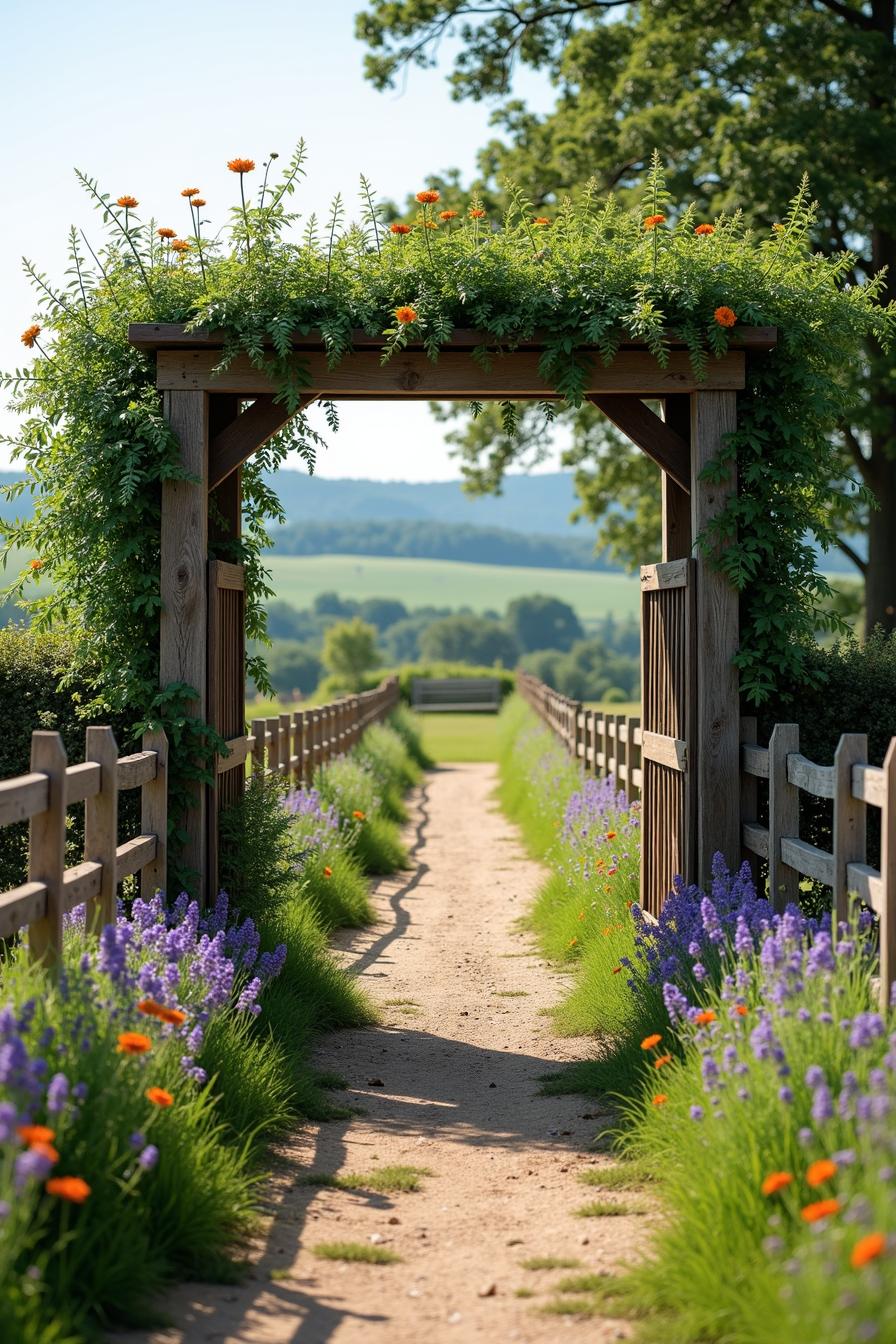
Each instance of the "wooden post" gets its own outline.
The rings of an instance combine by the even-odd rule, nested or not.
[[[744,824],[758,822],[758,778],[744,771],[739,758],[740,788],[741,860],[748,862],[754,883],[758,890],[759,870],[758,855],[742,845],[742,828]],[[740,721],[740,741],[742,745],[756,745],[758,740],[757,733],[757,720],[755,716],[743,716]]]
[[[160,630],[160,685],[164,688],[173,683],[185,683],[197,692],[186,708],[190,716],[207,719],[207,592],[206,571],[208,547],[208,395],[203,391],[181,390],[164,392],[165,417],[181,444],[181,466],[194,479],[162,481],[160,546],[161,550],[160,590],[162,606]],[[186,783],[187,811],[178,821],[185,834],[181,857],[185,866],[199,875],[195,881],[196,895],[204,904],[206,864],[206,787],[199,780]]]
[[[699,651],[696,669],[696,742],[688,743],[689,759],[696,761],[696,828],[697,880],[708,890],[714,853],[720,851],[730,865],[740,853],[739,800],[739,683],[734,661],[739,639],[739,597],[724,575],[713,565],[711,557],[698,548],[696,552],[696,646]],[[719,481],[702,480],[703,469],[723,451],[725,437],[737,427],[736,392],[698,391],[691,394],[691,524],[694,544],[736,491],[736,463],[728,462]]]
[[[271,740],[268,746],[268,771],[271,776],[276,777],[278,773],[280,757],[280,737],[279,730],[280,724],[278,716],[272,716],[266,720],[266,730],[270,734]]]
[[[611,772],[612,750],[610,734],[610,726],[612,722],[612,715],[604,711],[602,714],[602,734],[604,761],[603,777],[607,777]]]
[[[584,768],[587,772],[587,762],[584,757],[584,733],[579,721],[583,711],[582,701],[573,701],[571,705],[572,723],[572,754],[577,765],[580,758],[580,742],[583,746],[581,755]]]
[[[798,901],[799,872],[781,861],[780,844],[782,838],[799,838],[799,789],[787,781],[787,755],[799,753],[799,727],[794,724],[776,724],[772,732],[769,745],[769,899],[776,911],[782,912],[788,903]]]
[[[291,771],[291,783],[294,788],[302,786],[304,778],[304,716],[302,711],[295,711],[293,716],[294,730],[294,741],[295,763]]]
[[[896,736],[891,741],[883,763],[884,783],[884,794],[881,812],[881,907],[879,913],[879,930],[881,1005],[885,1008],[888,1004],[891,984],[896,977]]]
[[[629,805],[639,799],[641,790],[635,783],[634,776],[635,770],[641,768],[641,752],[636,740],[636,735],[640,728],[640,717],[629,716],[627,720],[627,730],[628,738],[626,754],[627,770],[626,795]]]
[[[168,783],[168,742],[166,734],[161,729],[144,733],[142,744],[143,750],[154,750],[157,754],[157,768],[155,778],[141,788],[141,830],[143,834],[156,834],[157,844],[155,859],[142,869],[140,877],[141,897],[147,901],[159,890],[165,890],[167,883],[168,810],[167,805]]]
[[[252,720],[251,733],[254,739],[252,754],[253,768],[252,773],[254,778],[263,779],[265,764],[265,740],[267,729],[267,720],[262,718]]]
[[[833,893],[833,911],[835,923],[848,919],[848,887],[846,870],[849,863],[866,861],[866,804],[852,796],[852,766],[868,760],[867,735],[862,733],[848,733],[841,736],[834,757],[833,850],[834,870]]]
[[[111,727],[92,726],[87,728],[85,760],[99,763],[101,771],[100,792],[85,801],[84,860],[102,864],[100,893],[94,914],[97,927],[113,924],[117,918],[116,895],[116,854],[118,839],[118,748]]]
[[[620,766],[628,761],[628,754],[622,740],[622,733],[626,720],[624,714],[615,714],[614,718],[615,736],[615,766],[614,773],[616,777],[616,786],[617,792],[624,787],[621,777]]]
[[[688,494],[665,470],[661,475],[662,513],[662,561],[690,557],[692,546],[691,503]],[[690,398],[683,394],[667,396],[664,402],[664,421],[689,444],[691,432],[691,415]]]
[[[57,973],[61,955],[63,931],[66,812],[66,775],[67,759],[60,735],[56,732],[36,731],[32,735],[30,768],[32,772],[45,774],[48,778],[48,805],[45,811],[32,817],[29,826],[29,882],[41,882],[47,887],[46,916],[29,926],[29,947],[32,958],[43,962],[53,974]]]
[[[280,765],[280,771],[287,786],[290,780],[291,762],[293,751],[292,716],[289,712],[279,715]]]

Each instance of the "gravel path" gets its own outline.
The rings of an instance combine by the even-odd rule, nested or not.
[[[637,1258],[650,1216],[576,1217],[573,1211],[594,1197],[623,1201],[632,1197],[588,1188],[577,1179],[583,1170],[610,1160],[592,1145],[602,1117],[599,1105],[576,1098],[539,1096],[536,1079],[558,1062],[582,1054],[582,1044],[553,1038],[543,1011],[557,998],[561,983],[515,926],[543,876],[494,802],[495,768],[485,764],[464,764],[436,770],[412,801],[413,871],[379,883],[373,896],[380,921],[370,930],[342,934],[336,946],[383,1012],[380,1028],[331,1034],[320,1043],[316,1063],[348,1079],[348,1102],[363,1109],[354,1119],[308,1128],[279,1150],[280,1163],[270,1190],[271,1220],[253,1251],[255,1269],[240,1286],[184,1285],[163,1304],[174,1326],[151,1336],[152,1344],[230,1344],[439,1344],[443,1341],[511,1341],[534,1344],[571,1337],[592,1340],[628,1339],[631,1328],[619,1321],[544,1314],[538,1309],[567,1270],[525,1270],[520,1262],[535,1256],[569,1257],[581,1263],[581,1271],[606,1271]],[[303,1172],[368,1173],[396,1163],[429,1169],[417,1193],[375,1194],[297,1184]],[[389,1266],[316,1259],[312,1247],[339,1240],[392,1250],[401,1260]]]

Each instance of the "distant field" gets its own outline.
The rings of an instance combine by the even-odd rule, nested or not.
[[[478,613],[489,608],[501,612],[513,598],[538,592],[568,601],[582,619],[599,618],[611,612],[619,618],[638,613],[639,585],[638,577],[584,571],[485,565],[408,558],[325,555],[304,557],[269,555],[268,560],[277,597],[298,608],[308,607],[319,592],[335,591],[345,598],[387,597],[401,599],[408,607],[431,605],[456,607],[467,606]]]

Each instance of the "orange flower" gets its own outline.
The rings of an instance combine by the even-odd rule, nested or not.
[[[91,1187],[81,1177],[64,1177],[52,1178],[46,1182],[45,1187],[47,1193],[72,1203],[83,1204],[91,1193]]]
[[[417,321],[418,315],[416,311],[412,306],[406,305],[398,307],[395,311],[395,317],[398,322],[403,325],[408,325]],[[358,815],[357,811],[354,815]]]
[[[203,207],[207,204],[206,200],[200,197],[195,197],[190,200],[190,205],[195,208],[199,208]]]
[[[151,999],[145,999],[138,1003],[137,1010],[145,1015],[151,1016],[169,1025],[182,1025],[186,1020],[187,1015],[181,1010],[167,1007]]]
[[[611,841],[616,838],[617,833],[614,831],[609,831],[605,834],[605,838],[607,841]]]
[[[801,1209],[801,1218],[808,1223],[813,1223],[838,1213],[841,1208],[839,1200],[835,1198],[830,1198],[807,1205]]]
[[[163,1109],[171,1106],[174,1102],[174,1096],[166,1090],[160,1087],[153,1086],[145,1090],[145,1097],[153,1104]]]
[[[660,1033],[653,1033],[644,1038],[641,1043],[641,1049],[645,1051],[653,1048],[660,1042],[662,1038]]]
[[[39,572],[44,566],[44,561],[38,557],[29,561],[29,566],[32,571]]]
[[[535,217],[533,220],[533,225],[540,227],[545,227],[550,226],[551,222],[549,218],[545,217]]]
[[[136,208],[139,204],[136,198],[131,195],[121,195],[117,200],[117,205],[123,208],[132,209]]]
[[[33,348],[37,337],[41,333],[41,328],[38,324],[33,324],[26,329],[22,334],[20,338],[22,344],[29,348]]]
[[[886,1249],[887,1244],[885,1235],[879,1232],[874,1232],[862,1237],[854,1246],[850,1256],[850,1263],[855,1268],[861,1267],[883,1254]]]
[[[577,917],[580,922],[585,920],[586,914],[585,909],[579,912]]]
[[[671,1062],[672,1058],[671,1054],[665,1054],[654,1059],[654,1068],[658,1069]]]
[[[607,870],[607,876],[611,877],[617,873],[618,868],[614,866]]]
[[[706,1025],[716,1021],[716,1013],[712,1010],[704,1010],[697,1014],[693,1020],[698,1025]]]
[[[656,1107],[664,1105],[668,1100],[668,1095],[664,1093],[658,1093],[653,1096],[651,1104]]]
[[[422,204],[433,204],[439,201],[440,197],[439,191],[435,190],[424,190],[416,193],[416,200]]]
[[[161,227],[157,229],[157,235],[162,238],[170,240],[176,237],[176,231],[168,227]]]
[[[770,1196],[789,1186],[793,1181],[793,1176],[789,1172],[783,1171],[776,1171],[769,1174],[763,1181],[761,1187],[762,1194],[766,1196]]]
[[[486,215],[486,210],[479,208],[471,208],[468,213],[470,218],[475,219],[483,219]]]
[[[666,217],[662,214],[656,214],[648,216],[644,221],[643,226],[645,231],[651,231],[655,230],[657,226],[665,222]]]
[[[332,875],[332,868],[329,866],[325,866],[323,870],[323,874],[325,878],[330,878]]]
[[[730,307],[724,306],[719,306],[714,313],[714,318],[717,324],[723,327],[728,328],[732,327],[736,322],[736,315]]]
[[[56,1148],[47,1142],[35,1142],[30,1145],[30,1151],[41,1155],[53,1164],[59,1161],[59,1154]]]
[[[622,969],[622,966],[617,966],[612,969],[612,974],[616,975],[620,973]]]
[[[149,1052],[152,1048],[152,1042],[149,1037],[141,1033],[128,1031],[120,1034],[118,1038],[117,1051],[124,1054],[139,1055]]]
[[[176,239],[171,243],[171,247],[174,252],[183,254],[190,250],[190,244],[188,240]]]
[[[158,1017],[163,1009],[163,1006],[153,999],[149,998],[140,1001],[137,1005],[137,1011],[147,1016]]]
[[[411,229],[411,225],[396,222],[390,225],[390,232],[397,235],[406,235],[410,233]]]
[[[701,223],[700,225],[696,226],[694,231],[697,236],[706,236],[714,234],[715,228],[712,224],[706,223]]]
[[[353,812],[353,818],[360,820],[364,820],[366,816],[365,812],[356,808]]]
[[[199,188],[191,187],[182,190],[180,194],[184,197],[189,198],[199,194],[200,190]]]
[[[458,212],[453,210],[444,210],[439,213],[439,219],[445,223],[458,217]]]
[[[17,1133],[20,1139],[29,1147],[39,1143],[50,1144],[55,1138],[55,1131],[49,1127],[37,1124],[28,1124],[17,1127]]]
[[[244,174],[253,171],[255,167],[255,161],[249,158],[235,158],[227,162],[228,169],[232,172],[240,174]]]
[[[569,941],[568,945],[570,948],[577,944],[578,940],[577,936],[573,936],[573,938]]]
[[[810,1164],[806,1173],[806,1178],[808,1185],[814,1188],[833,1178],[837,1173],[838,1169],[836,1163],[829,1159],[820,1159]]]
[[[736,1004],[734,1008],[735,1013],[739,1016],[744,1017],[747,1015],[748,1011],[747,1007],[742,1004]]]

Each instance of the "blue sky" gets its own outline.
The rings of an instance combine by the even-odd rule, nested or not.
[[[0,216],[0,368],[23,363],[18,336],[32,318],[35,300],[19,265],[24,252],[51,278],[65,269],[65,238],[71,222],[98,233],[98,221],[72,174],[75,165],[96,177],[111,194],[132,193],[161,221],[183,230],[188,222],[179,191],[185,185],[200,185],[212,218],[221,219],[234,198],[234,177],[226,171],[226,159],[239,155],[262,160],[272,149],[287,157],[297,137],[304,136],[310,148],[308,177],[294,208],[322,213],[338,189],[352,204],[361,171],[383,195],[397,200],[422,184],[426,174],[455,166],[472,173],[477,149],[490,137],[487,105],[452,103],[441,72],[412,70],[401,93],[377,93],[362,77],[363,48],[353,37],[353,16],[364,0],[257,0],[253,6],[231,0],[194,0],[175,6],[136,0],[41,0],[0,0],[3,40],[0,56],[0,122],[4,127],[5,204]],[[369,476],[382,479],[446,479],[458,474],[424,404],[344,403],[341,428],[318,467],[325,476]],[[541,77],[523,71],[515,89],[538,109],[550,106],[551,92]],[[0,422],[5,433],[14,433],[14,419],[3,409]],[[8,466],[9,454],[0,448],[0,465]]]

